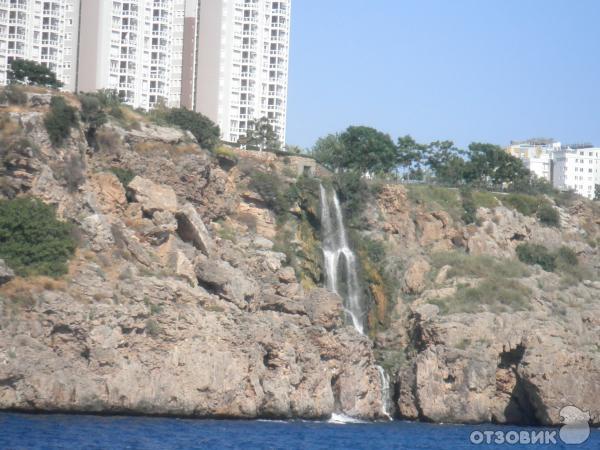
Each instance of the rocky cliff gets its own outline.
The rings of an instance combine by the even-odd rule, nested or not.
[[[302,173],[327,178],[326,171],[305,158],[223,149],[210,152],[201,149],[189,133],[159,126],[129,111],[134,120],[112,119],[95,132],[94,139],[82,124],[59,149],[51,145],[43,123],[48,101],[36,94],[26,108],[4,107],[1,134],[5,142],[26,143],[2,147],[2,197],[31,195],[55,206],[60,218],[77,225],[78,249],[64,278],[15,277],[10,268],[0,263],[0,408],[13,410],[153,414],[205,417],[322,419],[336,412],[371,420],[386,418],[378,363],[391,375],[395,415],[404,418],[438,422],[478,422],[559,424],[561,408],[570,404],[591,413],[593,424],[600,424],[600,296],[599,215],[595,204],[577,199],[562,203],[548,199],[560,213],[560,227],[550,227],[523,213],[505,195],[480,194],[476,223],[464,224],[458,191],[390,184],[373,189],[370,201],[353,216],[352,241],[359,255],[369,316],[369,336],[362,336],[344,321],[342,299],[324,290],[316,180]],[[515,250],[522,243],[538,243],[559,254],[566,246],[576,255],[576,264],[550,272],[519,262]],[[76,97],[68,100],[79,108]]]

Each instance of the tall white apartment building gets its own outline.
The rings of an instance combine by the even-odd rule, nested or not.
[[[79,24],[79,10],[80,0],[0,0],[0,84],[6,84],[10,63],[15,59],[27,59],[43,64],[56,73],[58,79],[63,82],[66,90],[74,90],[76,82],[77,66],[77,48]]]
[[[600,183],[600,148],[595,147],[577,148],[565,147],[554,154],[554,168],[553,183],[554,187],[563,190],[575,190],[578,194],[594,200],[595,192],[595,185]]]
[[[291,0],[201,0],[198,31],[198,56],[194,100],[194,109],[208,116],[220,126],[224,141],[236,142],[245,135],[252,122],[264,117],[268,118],[282,144],[286,141],[286,123]]]
[[[78,91],[93,91],[104,88],[117,90],[127,103],[135,107],[149,109],[162,102],[171,107],[178,107],[180,103],[182,76],[184,27],[186,0],[81,0],[81,29],[79,53]]]
[[[522,160],[524,165],[533,173],[540,178],[546,179],[548,182],[552,182],[552,163],[554,152],[561,150],[561,143],[546,139],[538,139],[519,142],[512,142],[510,146],[506,149],[508,153]]]

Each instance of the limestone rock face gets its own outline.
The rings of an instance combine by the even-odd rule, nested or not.
[[[411,262],[409,267],[405,273],[403,283],[403,291],[409,294],[420,294],[425,288],[426,277],[430,269],[430,265],[427,260],[421,257],[422,258],[417,258]]]
[[[305,300],[306,309],[312,323],[330,330],[342,325],[343,309],[341,297],[324,289],[313,289],[309,294]]]
[[[114,213],[126,207],[127,201],[124,188],[121,183],[115,175],[109,172],[102,172],[100,173],[93,174],[89,182],[89,188],[94,194],[99,208],[99,212],[106,214]]]
[[[581,317],[574,316],[565,324],[544,320],[543,314],[514,313],[497,315],[492,313],[439,315],[421,312],[422,307],[417,307],[413,312],[412,324],[419,337],[415,344],[419,350],[408,366],[399,371],[397,380],[399,396],[397,402],[399,413],[409,419],[423,419],[436,422],[473,423],[488,422],[555,425],[561,424],[559,413],[561,408],[571,405],[590,412],[592,423],[600,423],[600,410],[597,403],[600,360],[597,352],[588,350],[590,341],[598,330],[597,325],[586,324]],[[580,327],[579,333],[574,333],[573,324]]]
[[[177,198],[173,189],[167,186],[157,184],[140,176],[136,176],[128,185],[128,189],[130,190],[135,201],[140,203],[144,212],[150,215],[157,211],[167,211],[173,213],[177,212],[178,207]]]

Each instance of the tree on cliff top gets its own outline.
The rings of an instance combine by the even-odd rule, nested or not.
[[[313,149],[313,155],[323,164],[333,170],[342,171],[354,171],[361,174],[372,173],[387,173],[395,168],[397,159],[396,148],[390,136],[373,128],[362,126],[352,126],[339,135],[331,135],[319,140]]]
[[[263,118],[250,122],[246,135],[238,140],[240,144],[254,146],[258,147],[261,151],[266,149],[279,150],[281,146],[277,134],[270,123],[268,118],[264,117]]]
[[[10,82],[41,86],[53,88],[59,88],[63,86],[63,83],[57,79],[56,74],[48,68],[34,61],[22,59],[14,59],[11,63],[8,75]]]

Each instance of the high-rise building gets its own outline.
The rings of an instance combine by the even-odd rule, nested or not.
[[[567,146],[554,154],[553,185],[557,188],[563,190],[575,190],[578,194],[594,200],[595,195],[595,186],[600,183],[600,148],[588,146]]]
[[[6,84],[10,63],[15,59],[27,59],[43,64],[57,74],[57,78],[65,84],[65,89],[74,90],[76,84],[77,66],[77,48],[79,24],[79,10],[80,0],[0,0],[0,84]]]
[[[194,109],[206,115],[219,125],[225,141],[236,142],[244,136],[254,121],[266,116],[283,144],[286,138],[286,124],[291,0],[272,1],[268,0],[201,0],[198,27],[198,55],[194,99]]]
[[[185,9],[186,0],[81,0],[81,34],[79,44],[79,66],[77,91],[92,91],[103,88],[117,90],[128,104],[145,109],[149,109],[162,102],[168,106],[176,107],[180,105]]]

